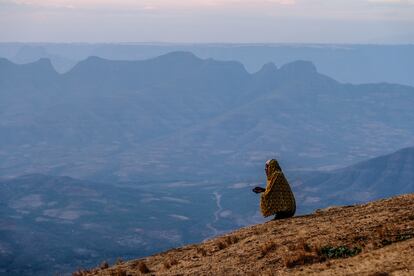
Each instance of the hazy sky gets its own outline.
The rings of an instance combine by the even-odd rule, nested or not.
[[[0,0],[0,41],[53,42],[247,42],[310,42],[333,43],[414,43],[414,0],[259,0],[143,0],[139,1],[123,0]]]

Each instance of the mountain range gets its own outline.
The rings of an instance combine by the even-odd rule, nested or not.
[[[414,45],[379,45],[341,44],[198,44],[124,43],[115,44],[49,43],[0,43],[0,56],[20,64],[33,62],[41,58],[49,58],[56,70],[62,73],[68,71],[80,61],[90,56],[95,56],[112,60],[141,60],[156,57],[170,52],[179,51],[191,52],[202,58],[213,58],[219,60],[235,60],[241,62],[249,72],[258,71],[266,62],[273,62],[279,66],[298,60],[308,60],[314,63],[322,73],[331,76],[339,81],[357,84],[379,82],[384,82],[404,84],[414,86],[414,81],[411,73],[414,69]]]
[[[14,177],[25,174],[38,173],[67,176],[95,181],[141,181],[202,180],[245,179],[262,166],[266,159],[278,157],[286,170],[314,170],[343,167],[365,159],[412,146],[414,91],[413,87],[387,83],[354,85],[341,83],[318,72],[314,65],[307,61],[296,61],[278,68],[271,62],[255,73],[249,73],[240,62],[199,58],[188,52],[175,52],[148,60],[138,61],[114,61],[91,57],[79,63],[67,73],[61,74],[56,72],[48,59],[42,59],[34,63],[19,65],[0,58],[0,172],[3,177]]]

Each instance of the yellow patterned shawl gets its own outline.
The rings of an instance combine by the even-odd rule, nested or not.
[[[267,179],[267,183],[265,192],[261,194],[261,201],[260,203],[261,211],[264,217],[267,217],[277,213],[278,212],[284,212],[289,213],[293,216],[296,210],[296,206],[295,199],[287,180],[284,175],[279,165],[276,160],[273,159],[269,161]]]

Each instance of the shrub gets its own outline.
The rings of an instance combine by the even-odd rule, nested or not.
[[[361,247],[357,247],[349,248],[345,246],[334,247],[330,246],[324,246],[318,250],[318,255],[323,256],[329,259],[332,258],[344,258],[354,256],[358,254],[362,251]]]
[[[396,241],[402,241],[410,239],[414,237],[414,234],[408,233],[406,234],[398,234],[396,237]]]

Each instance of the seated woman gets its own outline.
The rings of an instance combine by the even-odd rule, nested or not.
[[[260,205],[261,211],[264,217],[275,215],[275,219],[281,219],[291,217],[295,214],[296,208],[295,198],[286,178],[285,177],[278,163],[275,159],[271,159],[266,162],[265,171],[266,171],[267,181],[266,189],[259,187],[254,187],[253,192],[257,193],[261,193],[261,200]]]

